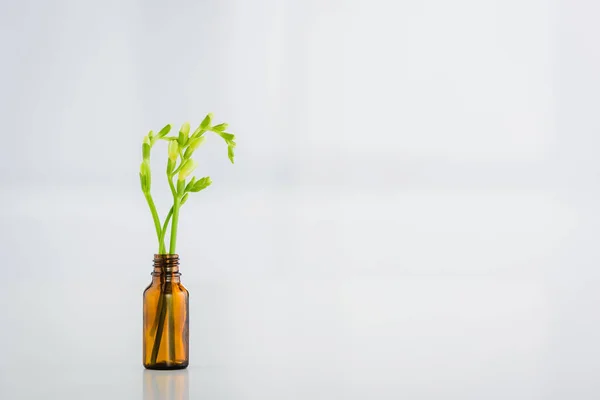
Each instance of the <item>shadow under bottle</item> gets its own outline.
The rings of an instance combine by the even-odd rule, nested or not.
[[[154,267],[151,284],[145,289],[143,297],[143,364],[145,368],[150,369],[165,370],[182,369],[187,367],[189,362],[189,294],[186,288],[180,283],[179,258],[178,254],[154,254]]]

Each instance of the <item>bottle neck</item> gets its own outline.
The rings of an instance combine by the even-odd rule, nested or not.
[[[159,282],[163,281],[170,282],[180,282],[179,262],[179,258],[178,254],[154,254],[152,278],[153,282]]]

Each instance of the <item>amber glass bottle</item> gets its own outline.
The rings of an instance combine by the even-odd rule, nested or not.
[[[152,282],[145,290],[143,296],[143,364],[146,369],[178,369],[187,368],[189,361],[189,335],[188,302],[189,294],[186,288],[180,283],[179,258],[178,254],[154,254],[154,269],[152,273]]]

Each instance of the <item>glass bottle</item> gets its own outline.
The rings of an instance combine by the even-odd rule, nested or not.
[[[145,290],[143,296],[143,364],[146,369],[170,370],[187,368],[189,361],[189,321],[188,304],[189,294],[186,288],[180,283],[179,258],[178,254],[154,254],[154,269],[152,273],[152,282]]]

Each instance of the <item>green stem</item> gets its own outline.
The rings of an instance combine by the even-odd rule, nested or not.
[[[155,341],[156,339],[156,335],[158,327],[160,323],[159,317],[163,306],[164,297],[163,292],[163,285],[161,282],[161,286],[160,293],[157,305],[157,310],[152,328],[152,332],[155,336]]]
[[[182,167],[184,163],[183,164],[183,160],[178,167],[173,171],[171,176],[173,176],[177,174]]]
[[[171,254],[175,254],[176,248],[177,233],[179,214],[180,202],[180,198],[178,194],[174,197],[173,214],[171,228],[170,244],[170,248],[169,253]]]
[[[168,347],[169,359],[174,363],[176,362],[175,345],[175,319],[174,310],[175,312],[174,297],[172,290],[170,296],[167,296],[168,330]],[[173,283],[170,284],[173,285]]]
[[[167,215],[161,231],[160,240],[161,245],[162,245],[161,253],[159,254],[164,254],[166,253],[166,249],[164,244],[164,240],[169,223],[171,218],[173,214],[173,208],[172,206]]]
[[[165,294],[165,282],[163,281],[161,285],[161,292],[160,296],[163,297],[162,303],[159,297],[158,309],[159,307],[159,313],[157,314],[158,322],[154,343],[151,355],[151,364],[156,364],[158,354],[160,347],[161,341],[163,334],[165,319],[166,315],[166,302],[164,298]]]
[[[175,198],[177,194],[176,191],[176,190],[172,181],[174,174],[170,175],[167,174],[168,178],[168,182],[173,196]],[[180,166],[179,169],[181,166],[180,164]]]
[[[159,254],[164,245],[161,239],[161,229],[160,220],[154,203],[152,197],[149,193],[144,193],[146,199],[148,203],[153,219],[157,235],[158,242],[159,246]]]

